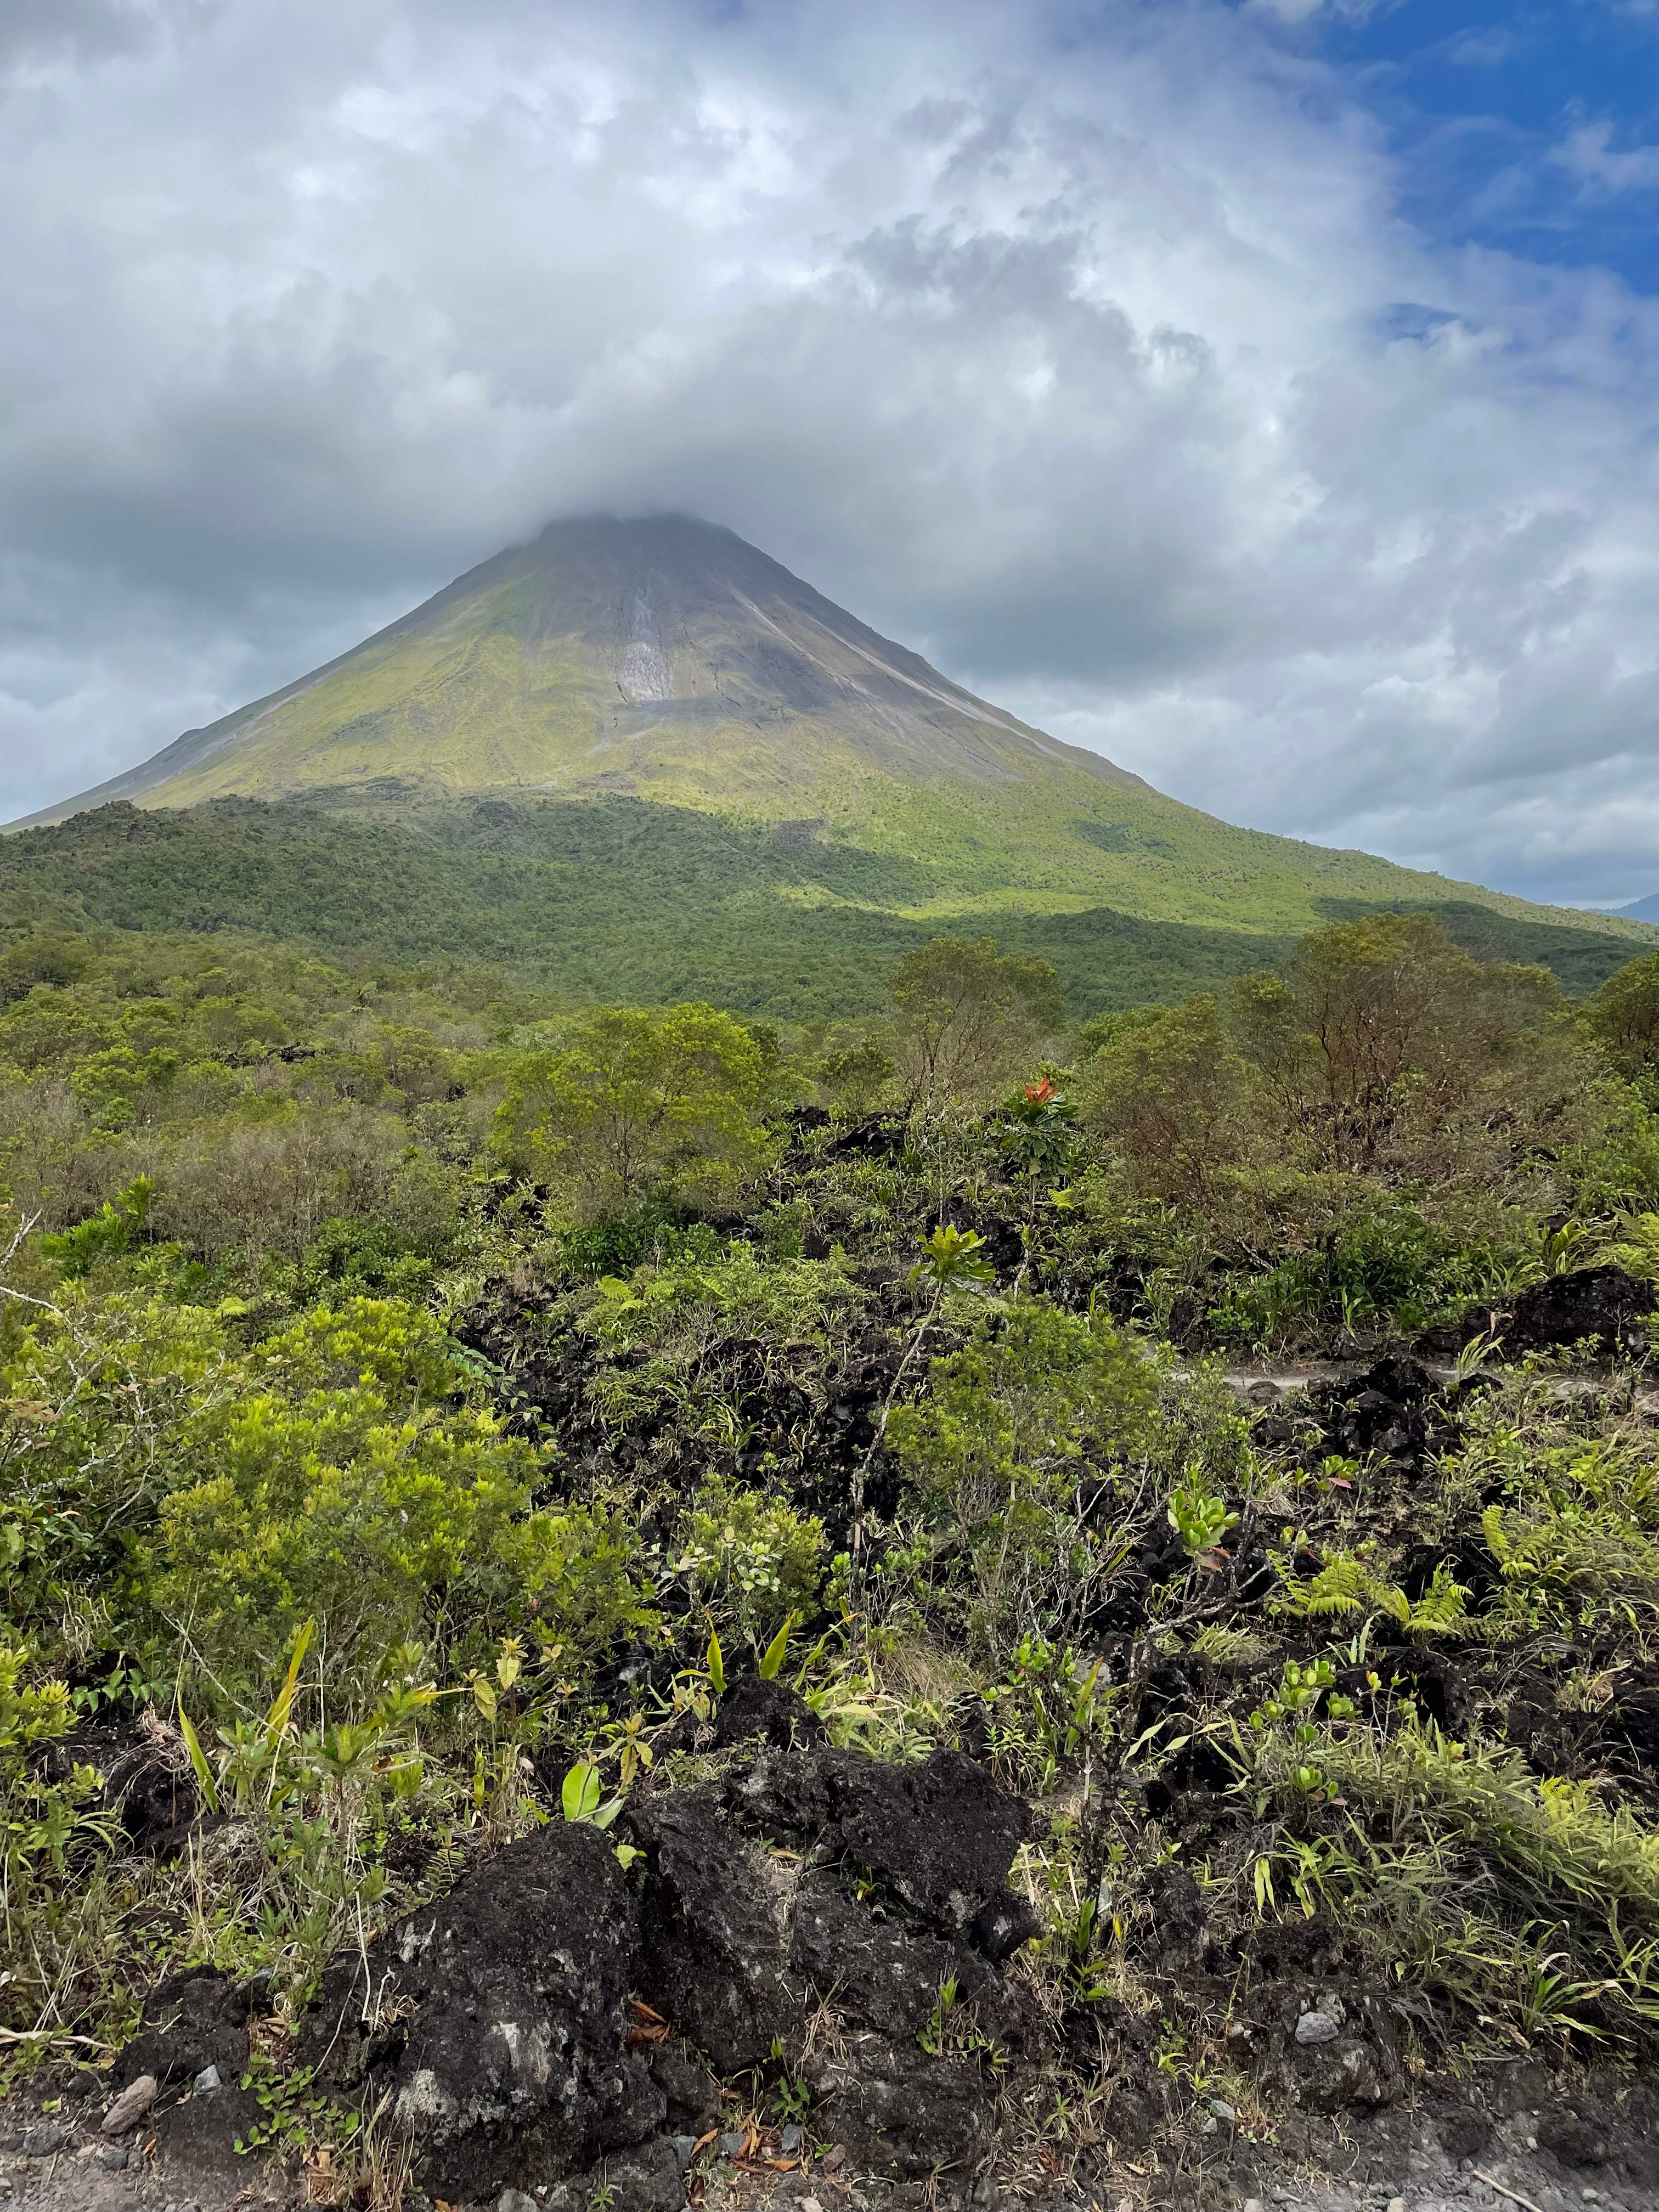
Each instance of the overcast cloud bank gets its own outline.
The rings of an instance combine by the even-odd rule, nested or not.
[[[1319,54],[1316,4],[1186,0],[1079,9],[947,4],[728,7],[498,0],[25,0],[0,33],[0,186],[9,342],[0,355],[0,817],[82,787],[313,665],[555,514],[682,507],[728,524],[963,681],[1216,813],[1559,899],[1616,901],[1659,887],[1659,556],[1654,532],[1659,310],[1610,273],[1435,246],[1401,218],[1401,181],[1378,125]],[[1646,190],[1654,153],[1580,114],[1550,155],[1589,194]]]

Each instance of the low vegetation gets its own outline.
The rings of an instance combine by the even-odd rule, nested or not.
[[[1228,986],[1283,957],[1305,927],[1412,900],[1479,957],[1542,963],[1574,994],[1589,992],[1655,940],[1646,926],[1616,917],[1567,916],[1399,871],[1384,863],[1232,830],[1147,792],[1133,802],[1092,787],[1087,801],[1176,817],[1179,843],[1130,835],[1104,854],[1077,833],[1103,827],[1051,799],[1008,846],[1010,788],[1000,784],[972,794],[893,787],[894,816],[859,833],[812,821],[778,826],[657,799],[457,799],[440,806],[330,793],[276,803],[228,798],[178,811],[107,805],[53,827],[0,836],[0,921],[91,929],[257,933],[283,946],[311,945],[323,959],[525,963],[556,976],[571,1001],[653,1004],[708,1001],[751,1017],[805,1023],[882,1018],[896,963],[941,935],[995,935],[1001,951],[1054,966],[1073,1019]],[[796,811],[816,817],[819,802],[801,793]]]
[[[1338,1979],[1377,2005],[1374,2065],[1420,2075],[1495,2055],[1650,2063],[1659,2025],[1659,1440],[1644,1380],[1659,1274],[1659,954],[1638,958],[1576,1005],[1545,969],[1479,961],[1424,915],[1354,918],[1209,994],[1066,1024],[1054,975],[1028,951],[939,938],[896,963],[886,1010],[860,1023],[768,1027],[698,1002],[594,1010],[482,969],[344,964],[256,940],[75,927],[61,915],[9,931],[0,956],[0,1863],[5,2049],[17,2074],[119,2045],[161,1975],[211,1963],[293,2022],[331,1960],[540,1822],[611,1818],[653,1774],[715,1771],[706,1722],[746,1674],[791,1685],[837,1741],[904,1761],[958,1743],[1037,1811],[1017,1869],[1041,1930],[1010,1967],[1048,2033],[1042,2098],[1008,2105],[1000,2156],[1056,2172],[1106,2132],[1179,2165],[1215,2098],[1264,2143],[1285,2106],[1241,2025],[1273,1988]],[[351,2115],[298,2105],[289,2139],[350,2166]],[[977,2051],[943,1989],[924,2050]],[[811,2118],[811,2087],[788,2075],[744,2090]]]

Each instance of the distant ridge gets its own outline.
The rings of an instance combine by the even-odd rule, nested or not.
[[[478,566],[359,646],[92,789],[9,826],[56,825],[119,801],[152,811],[246,799],[374,820],[449,851],[490,835],[488,809],[514,809],[499,834],[528,868],[566,871],[604,853],[605,868],[628,865],[594,808],[624,799],[643,810],[625,852],[676,856],[707,850],[688,825],[703,816],[774,841],[753,850],[742,911],[723,908],[721,943],[749,933],[799,948],[842,915],[837,942],[851,944],[887,916],[903,941],[945,929],[1079,944],[1090,997],[1111,1002],[1132,988],[1108,970],[1125,940],[1115,918],[1199,934],[1176,964],[1185,975],[1211,972],[1203,933],[1214,932],[1218,974],[1323,921],[1389,907],[1455,908],[1519,927],[1492,936],[1494,956],[1567,958],[1519,947],[1572,945],[1571,972],[1583,975],[1655,939],[1641,919],[1548,908],[1376,859],[1235,827],[1171,799],[1099,755],[1063,744],[953,682],[911,650],[884,637],[729,530],[678,514],[564,520]],[[1142,996],[1158,969],[1143,932],[1133,989]],[[725,877],[690,882],[685,896],[735,897]],[[773,850],[821,853],[823,865],[775,868]],[[80,846],[82,863],[115,866],[110,838]],[[558,808],[545,836],[524,815]],[[182,877],[171,894],[195,912]]]

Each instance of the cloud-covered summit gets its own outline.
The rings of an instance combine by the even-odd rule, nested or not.
[[[528,1],[83,0],[9,25],[0,152],[12,340],[0,358],[0,813],[19,812],[96,780],[337,652],[465,567],[561,514],[686,509],[725,523],[975,689],[1212,811],[1549,897],[1628,898],[1659,879],[1653,306],[1611,273],[1437,244],[1401,215],[1403,184],[1380,125],[1300,21],[1210,1],[1012,10],[974,4],[534,7]]]

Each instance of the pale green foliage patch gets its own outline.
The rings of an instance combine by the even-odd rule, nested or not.
[[[769,1100],[772,1070],[759,1042],[729,1014],[693,1003],[659,1012],[624,1007],[602,1009],[567,1026],[556,1049],[528,1055],[515,1070],[497,1119],[500,1140],[507,1156],[568,1191],[579,1210],[591,1216],[626,1202],[644,1188],[662,1185],[709,1201],[737,1190],[765,1158],[768,1141],[761,1117]]]

